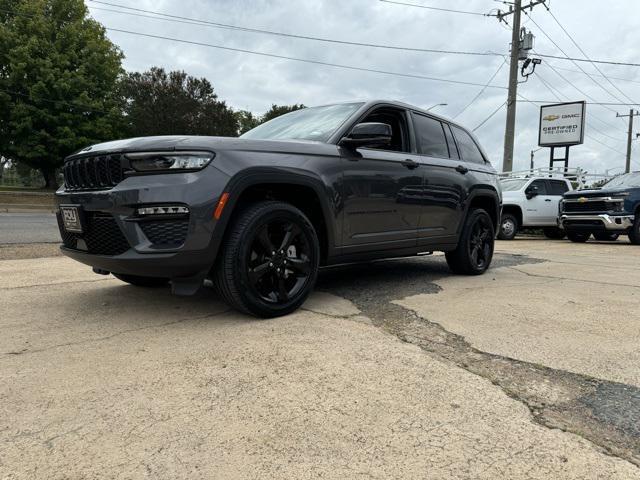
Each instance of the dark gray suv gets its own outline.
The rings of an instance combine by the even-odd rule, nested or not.
[[[320,266],[378,258],[407,256],[429,251],[442,250],[452,271],[465,274],[483,274],[492,260],[494,235],[500,216],[501,198],[496,174],[474,137],[465,128],[412,106],[387,100],[336,104],[298,110],[261,125],[238,138],[179,136],[125,139],[91,146],[72,155],[64,162],[64,184],[56,193],[63,254],[93,267],[95,273],[112,275],[139,287],[171,284],[174,294],[192,294],[210,277],[225,301],[240,310],[263,318],[282,315],[299,308],[313,288]]]

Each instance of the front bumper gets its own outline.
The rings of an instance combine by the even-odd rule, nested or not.
[[[633,226],[635,218],[633,215],[618,215],[602,214],[574,215],[562,214],[559,219],[560,226],[566,230],[588,230],[595,231],[599,230],[614,231],[625,231]]]
[[[62,188],[56,192],[56,204],[78,206],[87,220],[85,232],[81,234],[72,234],[66,231],[60,220],[60,228],[64,243],[61,251],[69,257],[98,269],[114,273],[168,278],[172,279],[200,275],[210,269],[214,262],[222,234],[214,215],[215,208],[228,180],[227,176],[211,165],[200,172],[162,174],[128,177],[111,189],[91,191],[66,191]],[[138,208],[159,205],[180,205],[188,207],[189,213],[180,217],[172,216],[152,216],[144,219],[136,214]]]

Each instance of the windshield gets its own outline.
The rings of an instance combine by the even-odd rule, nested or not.
[[[604,185],[606,188],[625,187],[640,187],[640,172],[637,172],[618,176],[614,178]]]
[[[283,115],[258,126],[242,135],[241,138],[256,139],[293,139],[312,140],[326,142],[337,129],[359,108],[364,104],[360,103],[349,103],[306,108]]]
[[[517,191],[521,189],[529,181],[526,179],[508,179],[504,180],[501,180],[501,185],[502,191]]]

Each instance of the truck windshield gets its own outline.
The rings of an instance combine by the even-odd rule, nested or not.
[[[625,187],[640,187],[640,172],[636,172],[634,173],[626,174],[614,178],[608,182],[605,186],[606,188]]]
[[[258,126],[242,135],[241,138],[256,139],[294,139],[311,140],[324,142],[359,108],[364,104],[361,103],[348,103],[306,108],[283,115]]]
[[[501,180],[501,185],[502,191],[517,191],[521,189],[529,181],[526,179],[508,179],[504,180]]]

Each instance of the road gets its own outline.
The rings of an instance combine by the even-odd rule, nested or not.
[[[493,268],[481,277],[451,276],[441,254],[328,269],[321,274],[317,290],[300,311],[283,318],[259,321],[229,310],[208,286],[193,298],[172,297],[166,289],[141,289],[92,273],[90,268],[60,256],[0,261],[0,441],[0,478],[402,478],[495,479],[599,478],[640,480],[640,393],[637,306],[640,284],[640,257],[637,248],[625,242],[577,245],[565,241],[527,240],[499,242]]]
[[[0,213],[0,244],[24,244],[41,243],[60,242],[60,236],[57,225],[56,219],[54,214],[46,213]]]

